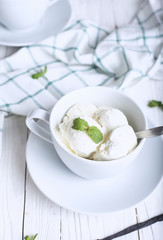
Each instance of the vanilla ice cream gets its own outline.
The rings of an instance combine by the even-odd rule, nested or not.
[[[73,105],[67,112],[63,120],[63,121],[67,121],[78,116],[86,116],[93,117],[96,111],[97,111],[97,107],[95,105],[91,104],[82,103],[78,103],[78,104]]]
[[[83,131],[79,131],[72,128],[75,117],[74,117],[68,121],[66,121],[64,120],[59,126],[59,127],[63,140],[67,146],[71,151],[79,156],[86,158],[90,158],[92,154],[96,152],[98,144],[94,143],[87,133]],[[89,126],[96,126],[102,133],[102,129],[100,126],[95,120],[90,117],[86,116],[80,116],[80,118],[86,120]]]
[[[96,106],[92,104],[84,104],[76,104],[70,108],[59,125],[59,130],[61,134],[64,143],[73,153],[85,158],[90,158],[96,160],[111,160],[119,158],[125,156],[135,148],[137,144],[137,139],[133,129],[128,123],[127,119],[123,112],[118,109],[106,106]],[[80,118],[85,120],[89,126],[94,126],[98,128],[101,132],[103,136],[103,140],[97,144],[92,140],[87,131],[73,129],[73,122],[75,118]]]
[[[119,110],[115,108],[110,108],[105,106],[103,107],[99,107],[95,114],[94,118],[101,126],[104,130],[104,131],[105,139],[111,131],[116,128],[121,126],[128,125],[128,122],[126,116]]]
[[[127,155],[130,152],[136,147],[137,143],[137,139],[135,134],[131,126],[127,125],[124,126],[115,128],[110,134],[107,140],[103,143],[101,145],[97,152],[94,154],[93,159],[98,160],[110,160],[120,158]]]

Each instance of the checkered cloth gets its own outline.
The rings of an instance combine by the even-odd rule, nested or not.
[[[130,24],[117,29],[110,33],[106,30],[88,21],[82,20],[77,21],[59,34],[36,44],[22,48],[12,56],[0,61],[0,135],[2,135],[4,113],[12,113],[21,115],[25,115],[32,110],[38,108],[48,109],[52,107],[57,100],[65,94],[73,90],[89,86],[105,86],[117,88],[125,88],[134,84],[143,79],[155,78],[156,79],[162,79],[163,73],[163,10],[159,1],[151,0],[145,2],[134,19]],[[33,79],[31,75],[43,69],[47,65],[47,73],[42,77],[38,79]]]

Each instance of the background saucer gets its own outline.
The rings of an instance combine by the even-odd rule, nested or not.
[[[42,40],[58,33],[66,26],[70,19],[71,13],[71,8],[70,4],[68,0],[60,0],[50,7],[48,9],[43,17],[37,26],[37,27],[30,30],[16,31],[10,31],[2,26],[0,26],[0,45],[11,46],[26,46]]]
[[[26,156],[29,173],[37,186],[49,199],[65,208],[78,212],[89,214],[106,214],[127,209],[134,206],[146,198],[156,187],[162,178],[163,172],[163,155],[162,140],[160,137],[151,139],[147,139],[142,152],[130,167],[129,167],[119,176],[111,179],[99,180],[86,180],[71,172],[62,162],[56,152],[52,144],[51,144],[31,133],[28,140],[26,152]]]

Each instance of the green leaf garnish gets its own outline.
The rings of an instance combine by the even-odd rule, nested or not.
[[[33,236],[29,237],[28,235],[23,238],[26,240],[35,240],[38,234],[38,233]]]
[[[92,127],[88,128],[87,132],[91,139],[97,144],[101,141],[102,141],[103,137],[103,135],[99,129],[95,126],[90,126]]]
[[[46,65],[44,71],[40,70],[41,71],[34,74],[31,76],[33,79],[37,79],[43,76],[47,71],[47,67]]]
[[[31,239],[27,234],[24,239],[27,240],[31,240]]]
[[[37,238],[38,233],[36,234],[35,234],[32,240],[35,240],[36,236]]]
[[[84,131],[88,128],[88,124],[85,120],[80,118],[75,118],[77,119],[74,119],[72,128],[76,130]]]
[[[76,130],[85,131],[86,131],[88,135],[92,140],[93,141],[97,144],[103,139],[103,135],[99,129],[95,126],[93,126],[89,127],[88,123],[83,118],[82,120],[79,116],[79,118],[74,119],[72,128]]]
[[[161,101],[153,100],[151,101],[149,101],[148,106],[152,108],[153,107],[158,107],[162,109],[163,111],[163,103]]]

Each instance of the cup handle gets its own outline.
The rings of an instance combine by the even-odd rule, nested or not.
[[[51,137],[50,132],[46,130],[41,126],[41,124],[40,126],[38,120],[37,122],[33,119],[37,119],[42,120],[48,124],[49,126],[49,122],[50,114],[46,111],[41,109],[37,109],[33,111],[27,115],[26,120],[26,124],[29,129],[38,136],[51,143],[53,143]]]
[[[59,0],[49,0],[48,7],[52,5]]]

